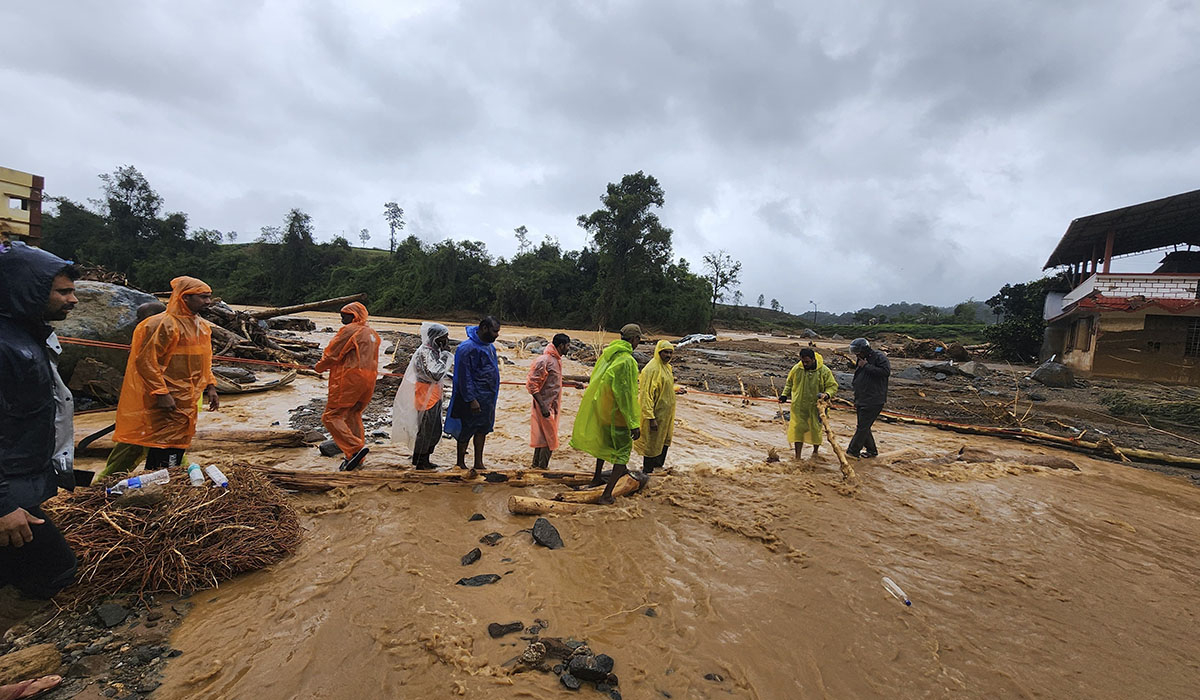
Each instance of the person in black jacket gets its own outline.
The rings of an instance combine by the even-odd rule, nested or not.
[[[856,430],[847,447],[847,454],[856,457],[872,458],[878,455],[878,449],[872,433],[871,428],[886,403],[888,380],[890,373],[890,364],[884,352],[873,349],[865,338],[857,338],[850,343],[850,350],[857,356],[857,362],[852,383],[857,417],[857,425]]]
[[[74,293],[75,268],[68,261],[20,242],[0,246],[0,586],[10,584],[31,597],[50,598],[73,581],[77,560],[62,535],[39,506],[57,493],[58,486],[73,489],[73,406],[70,393],[57,372],[57,360],[62,348],[47,321],[62,320],[77,302]]]

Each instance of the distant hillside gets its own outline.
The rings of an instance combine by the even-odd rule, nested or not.
[[[838,314],[820,311],[795,314],[753,306],[737,306],[721,304],[717,305],[716,322],[725,327],[770,330],[775,328],[784,329],[842,325],[893,324],[899,323],[925,325],[995,323],[996,317],[985,303],[973,300],[968,300],[954,306],[941,307],[905,302],[885,304]]]

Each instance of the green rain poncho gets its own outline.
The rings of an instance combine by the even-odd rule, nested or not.
[[[661,455],[665,445],[670,445],[672,441],[676,402],[674,388],[673,370],[670,364],[662,360],[660,353],[664,350],[673,350],[674,346],[666,340],[661,340],[656,345],[654,357],[642,370],[639,381],[639,405],[642,416],[640,437],[633,445],[642,456],[653,458]],[[649,422],[652,418],[658,420],[658,430],[652,432],[649,428]]]
[[[629,342],[617,339],[607,346],[595,365],[573,426],[570,445],[595,457],[614,464],[627,464],[632,448],[631,426],[636,428],[642,422],[638,402],[638,368]]]
[[[821,445],[823,441],[823,433],[818,414],[817,407],[818,394],[825,393],[832,397],[837,393],[838,385],[831,370],[825,365],[819,352],[816,356],[816,367],[812,370],[806,370],[802,362],[798,362],[789,373],[782,396],[792,398],[787,438],[789,443],[797,443],[801,442],[812,445]]]

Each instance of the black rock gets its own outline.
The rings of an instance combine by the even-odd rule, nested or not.
[[[474,521],[478,521],[485,520],[485,516],[480,513],[473,513],[468,519],[469,522]]]
[[[480,538],[479,542],[491,546],[495,546],[504,536],[498,532],[494,532],[487,534]]]
[[[481,551],[479,548],[475,548],[461,557],[461,565],[467,566],[476,562],[481,558]]]
[[[157,680],[143,679],[137,688],[138,692],[146,694],[152,693],[155,690],[161,685],[161,681]]]
[[[504,483],[509,479],[508,475],[497,472],[492,472],[484,474],[484,481],[491,483]]]
[[[490,637],[495,638],[499,638],[511,633],[522,631],[524,627],[523,623],[519,621],[515,621],[507,624],[491,623],[488,626],[488,632]]]
[[[97,615],[104,627],[109,628],[116,626],[125,620],[129,614],[129,610],[119,604],[113,603],[105,603],[98,606],[95,610]]]
[[[500,580],[501,576],[494,574],[482,574],[471,577],[459,579],[456,583],[456,585],[470,586],[474,587],[492,584]]]
[[[715,682],[723,682],[724,678],[721,675],[713,673],[708,673],[703,677],[707,680]]]
[[[1072,370],[1067,366],[1054,362],[1046,362],[1041,365],[1030,375],[1032,379],[1050,387],[1065,388],[1072,388],[1075,382]]]
[[[532,534],[534,541],[538,544],[553,550],[554,549],[562,548],[564,544],[556,528],[546,518],[538,518],[535,523],[532,529]]]
[[[333,440],[327,440],[319,444],[319,450],[322,455],[326,457],[332,457],[336,455],[341,454],[341,450]]]
[[[602,693],[606,693],[612,689],[608,683],[604,682],[597,682],[595,686],[596,690]]]
[[[175,658],[183,654],[182,650],[176,649],[171,649],[167,654],[167,658]]]
[[[161,646],[151,645],[144,645],[132,649],[134,656],[143,664],[147,663],[156,658],[164,652],[165,648]]]
[[[617,689],[613,689],[608,692],[610,700],[622,700],[622,695]]]
[[[569,689],[574,690],[580,689],[581,685],[580,679],[567,672],[565,672],[560,675],[560,681],[562,685]]]
[[[556,674],[561,674],[565,669],[565,665],[560,663],[553,666],[552,672]]]
[[[648,617],[657,617],[658,614],[655,608],[647,608],[643,614]]]
[[[596,682],[605,681],[613,669],[614,663],[611,657],[603,654],[593,656],[581,654],[570,659],[568,663],[568,673],[582,679]]]
[[[163,617],[163,613],[157,610],[153,610],[148,612],[146,618],[149,621],[155,621],[160,619]]]

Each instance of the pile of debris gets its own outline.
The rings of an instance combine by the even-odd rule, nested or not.
[[[44,505],[79,559],[78,581],[62,594],[79,605],[124,592],[139,595],[169,592],[181,595],[215,586],[241,573],[260,569],[279,561],[295,551],[301,537],[299,521],[284,492],[257,471],[248,467],[230,466],[225,469],[229,487],[193,487],[181,470],[169,483],[133,490],[121,497],[109,497],[103,487],[82,488]]]
[[[348,303],[365,299],[365,294],[324,300],[299,305],[248,312],[235,310],[223,302],[216,303],[200,314],[212,324],[213,355],[228,355],[241,358],[264,360],[292,364],[312,365],[320,358],[320,344],[296,337],[290,331],[312,331],[317,328],[311,320],[288,316],[296,313],[330,307],[338,308]]]

